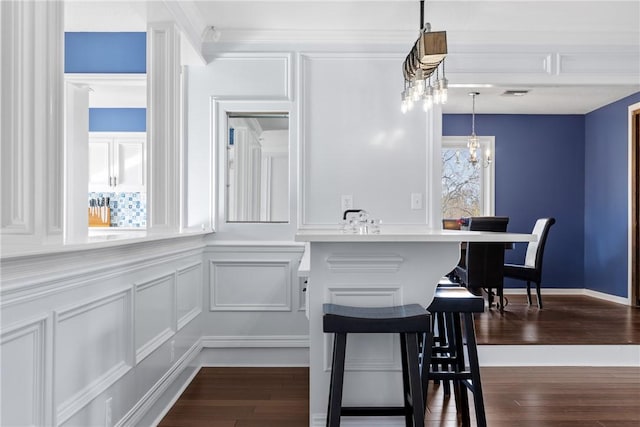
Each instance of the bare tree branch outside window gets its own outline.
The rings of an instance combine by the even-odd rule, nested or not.
[[[457,218],[473,216],[478,216],[482,213],[480,196],[481,194],[481,181],[479,168],[469,163],[469,153],[467,150],[442,147],[442,202],[443,218]],[[455,154],[459,150],[459,157]]]

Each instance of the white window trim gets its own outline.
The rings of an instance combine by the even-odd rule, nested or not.
[[[495,136],[479,136],[483,158],[488,148],[491,154],[491,163],[486,167],[482,167],[481,174],[481,181],[483,185],[482,192],[482,215],[491,216],[495,215],[495,166],[496,162],[495,147]],[[442,136],[442,149],[455,148],[462,150],[467,150],[467,144],[468,136]]]

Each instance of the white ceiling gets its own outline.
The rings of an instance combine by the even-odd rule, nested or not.
[[[623,60],[635,62],[640,50],[640,0],[606,1],[523,1],[519,0],[489,1],[425,1],[425,17],[432,25],[432,30],[447,30],[449,59],[455,61],[456,52],[535,52],[539,51],[593,53],[593,61],[601,61],[600,53],[616,53]],[[321,1],[299,0],[278,1],[260,0],[206,0],[181,3],[195,12],[200,25],[213,25],[222,32],[217,44],[204,44],[202,49],[235,49],[244,42],[278,45],[295,41],[314,43],[367,42],[369,47],[395,52],[405,46],[407,51],[418,35],[420,8],[418,0],[345,0]],[[640,75],[608,72],[606,63],[602,66],[603,78],[594,78],[560,79],[549,82],[506,75],[487,76],[472,72],[473,64],[467,64],[465,73],[448,75],[450,84],[449,103],[442,109],[447,113],[469,113],[471,104],[468,92],[477,90],[481,94],[476,101],[476,112],[481,113],[566,114],[584,114],[640,90]],[[161,4],[175,2],[114,0],[110,1],[65,1],[65,26],[67,31],[145,31],[147,20],[170,19]],[[501,95],[506,89],[526,89],[530,91],[525,97],[506,97]],[[491,87],[473,86],[480,83]]]

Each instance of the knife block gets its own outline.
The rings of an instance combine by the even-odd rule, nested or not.
[[[92,214],[91,208],[88,208],[89,227],[110,227],[111,223],[110,216],[110,208],[105,207],[103,208],[97,208],[96,212]],[[103,222],[101,214],[102,209],[106,209],[106,222]]]

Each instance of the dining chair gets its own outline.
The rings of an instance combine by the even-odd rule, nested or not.
[[[537,236],[537,241],[529,242],[527,247],[524,264],[523,265],[513,264],[504,264],[504,277],[527,281],[527,292],[528,304],[532,305],[531,296],[531,282],[536,283],[536,288],[538,307],[543,308],[540,285],[541,283],[543,259],[544,251],[549,231],[552,225],[556,223],[555,217],[541,218],[537,220],[533,229],[532,234]]]
[[[496,243],[478,242],[467,242],[467,248],[463,262],[455,268],[455,273],[461,283],[471,291],[481,295],[483,288],[487,293],[490,308],[493,301],[493,288],[499,298],[498,307],[502,312],[504,308],[503,284],[504,256],[505,246],[503,242]],[[469,222],[469,231],[477,231],[506,232],[509,217],[487,216],[488,217],[470,217]]]

